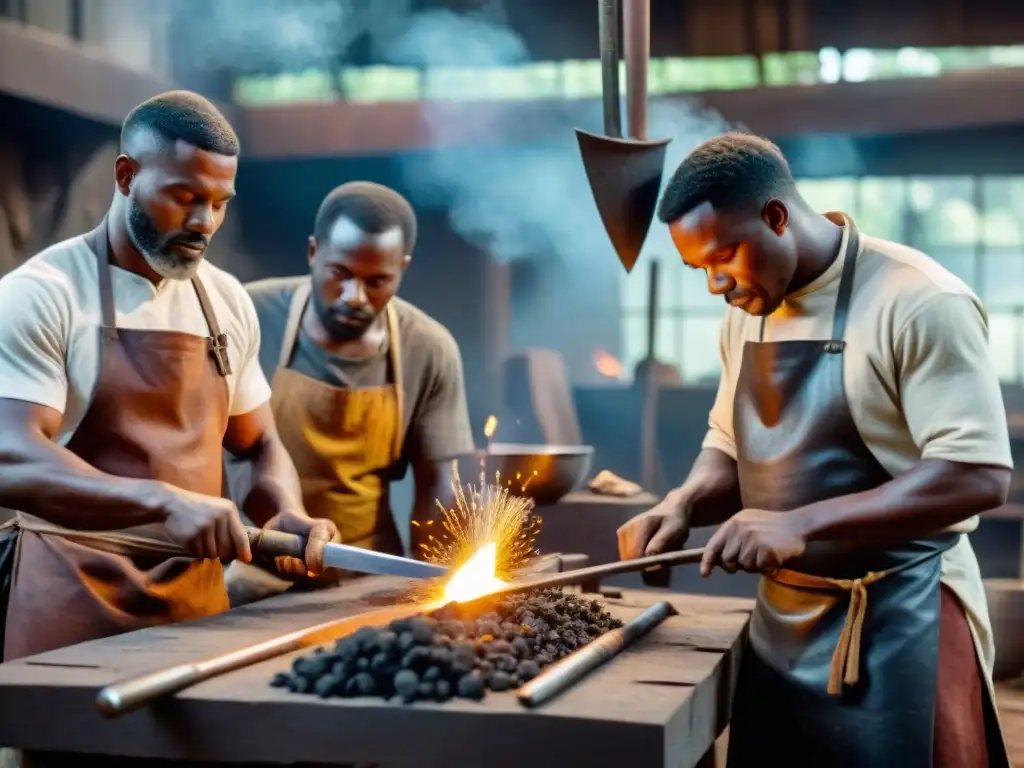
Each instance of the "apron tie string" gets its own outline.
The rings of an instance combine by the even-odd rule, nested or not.
[[[845,622],[832,659],[828,687],[828,694],[839,695],[844,685],[853,687],[859,682],[861,643],[868,602],[867,586],[883,578],[888,572],[869,572],[865,577],[852,580],[828,579],[833,585],[850,593],[850,602]]]
[[[771,579],[789,586],[833,590],[841,590],[850,594],[850,601],[845,621],[832,658],[827,690],[830,695],[840,695],[843,686],[855,686],[859,681],[863,629],[866,617],[868,602],[867,586],[879,581],[897,570],[903,570],[902,566],[884,571],[867,573],[864,577],[854,579],[837,579],[781,569],[769,575]]]

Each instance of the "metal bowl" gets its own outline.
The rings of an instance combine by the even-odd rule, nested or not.
[[[567,446],[494,443],[485,451],[459,458],[458,465],[461,482],[475,484],[479,481],[482,464],[485,482],[494,484],[496,474],[500,483],[517,495],[533,499],[538,506],[553,504],[583,484],[591,468],[594,450],[592,446]]]

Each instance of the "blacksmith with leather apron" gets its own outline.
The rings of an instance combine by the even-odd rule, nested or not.
[[[669,184],[659,211],[686,265],[706,271],[709,289],[729,302],[721,337],[723,375],[703,449],[687,481],[655,508],[619,529],[620,552],[625,558],[681,546],[690,527],[722,523],[709,542],[701,568],[763,573],[733,704],[728,765],[732,768],[769,764],[861,768],[926,766],[965,768],[1009,765],[993,707],[991,631],[977,562],[964,533],[976,526],[976,514],[1004,503],[1012,465],[999,382],[989,359],[984,309],[965,284],[920,252],[859,233],[846,214],[817,215],[799,195],[779,148],[757,137],[730,133],[700,146],[684,161]]]
[[[259,465],[249,516],[268,526],[309,536],[307,558],[315,569],[334,528],[303,513],[295,472],[274,433],[269,406],[269,388],[257,362],[258,326],[248,298],[238,281],[204,261],[205,247],[219,226],[234,188],[238,146],[231,127],[208,101],[188,92],[171,92],[142,103],[125,121],[115,172],[117,187],[109,212],[97,230],[47,248],[0,281],[0,505],[21,511],[6,531],[6,661],[145,627],[207,616],[229,608],[221,561],[251,556],[237,507],[224,497],[220,459],[223,445]]]
[[[258,313],[262,334],[260,360],[272,383],[272,405],[281,438],[298,469],[305,507],[311,516],[334,521],[345,543],[401,556],[405,548],[390,505],[389,486],[411,467],[416,485],[410,537],[413,557],[419,555],[437,513],[437,500],[449,498],[449,459],[474,451],[458,345],[441,323],[395,295],[415,244],[416,220],[412,208],[397,192],[376,184],[357,182],[339,186],[322,202],[309,243],[309,276],[261,281],[247,286]],[[329,570],[322,578],[309,580],[304,573],[269,573],[275,569],[234,564],[227,575],[232,604],[242,604],[296,585],[317,588],[351,575]],[[245,493],[246,475],[229,466],[235,498]]]

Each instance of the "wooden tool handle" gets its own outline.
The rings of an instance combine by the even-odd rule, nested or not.
[[[247,532],[251,547],[254,555],[258,554],[270,557],[284,556],[304,559],[306,546],[306,540],[301,536],[270,530],[248,527]]]

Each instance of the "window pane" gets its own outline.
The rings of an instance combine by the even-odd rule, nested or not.
[[[974,247],[931,246],[925,249],[926,253],[963,280],[972,290],[976,290],[975,258]]]
[[[1021,348],[1020,318],[1012,314],[989,311],[989,336],[994,366],[1001,380],[1006,381],[1020,382]]]
[[[628,313],[645,311],[648,301],[648,280],[644,270],[636,267],[633,272],[629,273],[622,269],[619,273],[619,279],[621,303],[623,312]]]
[[[678,334],[680,330],[680,321],[678,315],[668,314],[662,314],[657,321],[656,334],[656,358],[662,362],[675,367],[679,365],[679,355]],[[646,329],[645,331],[645,343],[644,347],[645,353],[647,348]]]
[[[856,217],[856,191],[855,180],[847,178],[837,179],[804,179],[797,182],[799,190],[814,210],[821,212],[842,211]]]
[[[981,262],[981,284],[973,287],[989,310],[997,309],[1011,311],[1017,306],[1024,305],[1024,297],[1021,292],[1024,281],[1024,246],[1010,247],[989,247],[985,249]]]
[[[910,209],[907,213],[907,229],[910,245],[928,251],[932,245],[975,245],[980,235],[979,214],[974,204],[974,180],[969,176],[936,177],[913,177],[910,186]]]
[[[657,311],[659,315],[666,312],[677,311],[682,306],[681,283],[683,267],[680,258],[657,259],[659,266],[659,280],[657,302]],[[642,282],[644,299],[642,307],[647,308],[650,286],[651,269],[655,259],[642,259],[634,268],[633,272],[638,281]]]
[[[900,177],[865,177],[860,182],[861,187],[860,191],[859,210],[856,216],[856,222],[859,229],[868,235],[898,242],[903,239],[903,216],[905,204],[905,181]]]
[[[683,319],[682,360],[681,372],[686,383],[694,383],[704,381],[716,381],[721,374],[721,366],[719,348],[719,331],[722,316],[713,317],[688,316]]]
[[[1024,177],[987,177],[982,180],[982,194],[984,203],[983,238],[987,244],[997,246],[1024,246],[1024,187]]]
[[[647,355],[647,340],[646,317],[641,315],[632,314],[625,317],[622,322],[621,359],[623,368],[622,375],[623,380],[631,381],[637,364],[641,360]]]

